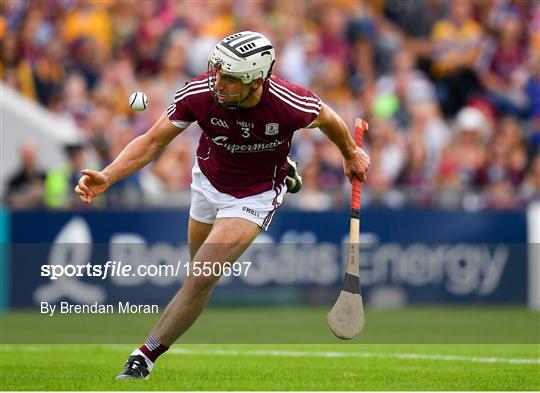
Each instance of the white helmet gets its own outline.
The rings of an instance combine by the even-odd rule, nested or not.
[[[214,48],[209,58],[209,65],[215,67],[219,67],[220,71],[231,76],[241,79],[244,84],[249,84],[254,80],[260,78],[266,79],[270,77],[275,60],[275,50],[269,39],[260,33],[249,31],[243,31],[229,36],[220,41]]]

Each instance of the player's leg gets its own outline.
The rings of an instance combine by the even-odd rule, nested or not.
[[[144,345],[132,353],[127,362],[124,369],[116,379],[128,379],[147,378],[153,366],[153,362],[192,325],[201,313],[209,299],[212,290],[220,276],[192,275],[187,277],[180,289],[168,305],[153,331],[151,332]],[[243,253],[261,231],[261,227],[257,224],[242,218],[231,217],[217,219],[214,224],[204,224],[190,218],[189,226],[190,252],[195,254],[192,261],[209,261],[218,263],[233,262]],[[201,240],[206,237],[206,241]]]
[[[190,256],[190,260],[194,260],[194,257],[201,246],[205,241],[210,233],[212,229],[213,224],[209,224],[201,222],[190,217],[188,225],[188,237]]]
[[[284,184],[279,185],[274,189],[255,195],[239,199],[216,190],[197,167],[194,167],[193,174],[189,237],[192,261],[221,263],[234,262],[240,256],[263,229],[267,229],[277,208],[281,205],[286,188]],[[147,377],[156,359],[193,324],[204,308],[219,277],[213,276],[188,276],[182,287],[168,305],[160,320],[143,345],[132,353],[123,371],[117,378],[143,378]]]
[[[204,308],[210,296],[212,289],[219,279],[219,276],[202,274],[198,276],[192,275],[187,277],[182,287],[168,305],[153,332],[157,340],[164,345],[169,346],[177,340],[196,320]],[[221,218],[216,220],[207,239],[198,250],[193,260],[201,262],[207,261],[219,263],[234,262],[241,255],[257,236],[262,229],[256,224],[241,218]]]
[[[210,233],[216,216],[216,209],[201,189],[200,178],[200,173],[194,170],[192,188],[192,195],[189,221],[188,226],[188,239],[191,261]],[[148,336],[144,344],[131,353],[127,361],[122,372],[117,376],[117,379],[134,379],[147,378],[157,358],[168,349],[168,346],[161,343],[152,331]]]

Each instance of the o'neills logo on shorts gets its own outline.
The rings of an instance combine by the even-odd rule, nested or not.
[[[246,207],[242,207],[242,210],[246,212],[259,218],[260,218],[260,216],[258,212],[250,208]]]
[[[284,142],[283,140],[275,140],[274,142],[266,143],[243,144],[241,145],[237,144],[227,143],[228,137],[224,136],[219,136],[212,139],[212,140],[216,145],[221,146],[231,153],[254,153],[264,151],[271,151],[273,150]]]

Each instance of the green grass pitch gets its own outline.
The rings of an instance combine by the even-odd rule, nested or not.
[[[114,377],[120,370],[134,345],[112,343],[117,336],[110,336],[110,344],[96,344],[102,335],[92,336],[93,328],[102,325],[117,331],[138,320],[142,326],[140,334],[155,322],[157,316],[124,318],[117,315],[90,323],[74,318],[71,325],[55,322],[58,331],[47,331],[52,339],[47,343],[31,342],[23,343],[22,337],[30,338],[43,328],[43,317],[30,312],[2,314],[2,345],[0,349],[0,390],[289,390],[540,390],[540,348],[538,344],[538,314],[519,309],[485,310],[464,310],[419,309],[395,311],[367,311],[367,331],[352,343],[343,343],[333,339],[321,316],[325,310],[311,309],[257,309],[245,310],[211,309],[206,311],[190,333],[159,360],[150,378],[144,381],[115,381]],[[255,332],[264,326],[253,317],[259,315],[283,319],[302,330],[304,341],[318,344],[282,343],[300,335],[276,336],[273,344],[218,343],[232,326],[226,321],[239,319],[247,327],[241,334],[252,332],[249,338],[254,343]],[[444,336],[434,334],[419,344],[410,341],[419,337],[412,334],[415,320],[431,329],[438,328],[433,319],[442,318],[439,327],[460,315],[471,325],[469,330],[484,329],[498,319],[501,323],[486,333],[492,344],[473,343],[475,337],[465,333],[467,329],[454,330],[455,340],[443,340]],[[68,329],[86,329],[92,343],[83,344],[57,343],[59,337],[70,337]],[[512,344],[504,333],[507,328],[528,336],[522,344],[517,336]],[[408,324],[403,342],[396,338],[391,343],[381,343],[392,334],[396,334]],[[209,337],[215,337],[215,344],[192,344],[188,342],[200,342]],[[478,315],[478,321],[472,318],[471,314]],[[376,329],[387,329],[376,334]],[[510,318],[517,324],[512,327]],[[449,311],[448,320],[443,319]]]
[[[142,381],[117,381],[113,379],[133,347],[128,345],[67,344],[55,345],[48,344],[34,345],[5,345],[2,350],[1,387],[6,390],[462,390],[540,390],[540,363],[512,363],[510,362],[538,359],[538,347],[531,345],[381,345],[377,344],[348,346],[332,345],[248,345],[241,344],[175,345],[172,351],[159,359],[150,379]],[[343,355],[351,352],[350,358]]]

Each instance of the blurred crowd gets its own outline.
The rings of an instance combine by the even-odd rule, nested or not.
[[[277,59],[274,75],[308,87],[341,115],[352,131],[357,115],[369,120],[370,128],[365,143],[372,163],[363,193],[363,204],[397,207],[408,205],[476,210],[486,208],[517,209],[540,197],[540,0],[368,0],[344,1],[254,0],[187,1],[89,0],[5,0],[0,3],[1,69],[2,81],[57,114],[72,119],[84,132],[84,144],[65,146],[66,162],[61,167],[41,168],[36,164],[41,151],[30,141],[21,146],[21,168],[9,179],[5,199],[15,208],[42,206],[53,208],[80,206],[72,191],[82,167],[102,168],[114,159],[129,141],[147,130],[169,104],[178,88],[192,77],[206,71],[208,54],[218,39],[238,30],[255,30],[267,35],[276,46]],[[189,205],[190,172],[200,130],[193,124],[144,170],[114,186],[96,205],[123,207]],[[340,152],[317,130],[299,130],[291,148],[291,156],[299,162],[304,181],[302,192],[289,198],[288,204],[308,210],[323,210],[347,205],[350,186],[343,174]],[[145,91],[151,104],[145,112],[133,113],[126,102],[133,91]]]

